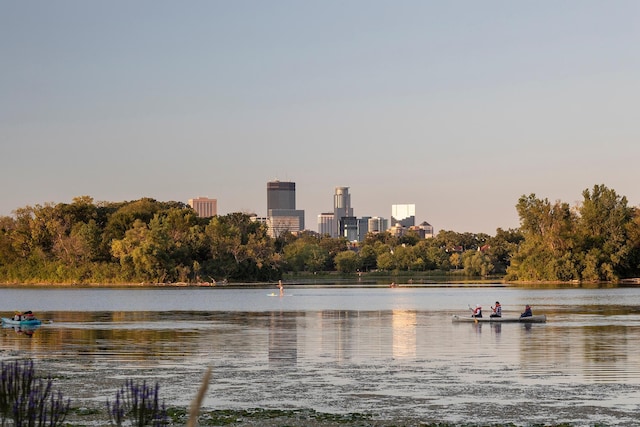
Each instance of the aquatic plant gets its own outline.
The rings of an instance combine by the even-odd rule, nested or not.
[[[61,392],[53,393],[52,388],[52,382],[51,378],[45,379],[36,377],[33,366],[33,362],[31,360],[22,362],[18,361],[6,363],[0,361],[0,415],[1,425],[5,426],[7,421],[11,419],[16,427],[53,427],[62,425],[69,410],[70,400],[65,402]]]
[[[164,402],[160,406],[158,393],[159,389],[159,384],[157,383],[153,386],[147,385],[145,380],[141,383],[130,379],[125,381],[125,385],[121,389],[116,392],[115,400],[111,403],[107,398],[107,408],[111,423],[119,427],[123,425],[127,419],[131,425],[140,427],[147,426],[151,426],[155,427],[164,426],[169,424],[169,420]]]
[[[195,427],[199,416],[200,408],[202,404],[208,388],[211,374],[211,367],[209,367],[205,373],[200,387],[198,392],[191,403],[189,413],[189,418],[187,423],[187,427]]]

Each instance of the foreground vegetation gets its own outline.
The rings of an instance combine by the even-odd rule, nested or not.
[[[201,406],[210,378],[210,370],[205,374],[200,389],[189,410],[177,407],[166,408],[160,397],[158,384],[149,385],[144,381],[126,380],[124,385],[116,391],[114,400],[106,399],[106,405],[92,409],[72,407],[71,399],[65,399],[62,392],[53,388],[53,380],[36,374],[32,360],[0,362],[0,426],[10,425],[29,427],[66,427],[88,425],[135,426],[139,427],[180,425],[193,426],[299,426],[310,427],[335,426],[386,427],[397,426],[446,427],[455,425],[441,422],[422,422],[418,420],[390,420],[380,419],[370,414],[353,413],[341,414],[322,413],[309,409],[266,409],[258,408],[227,410],[201,410]],[[481,424],[487,427],[517,427],[514,423],[502,424]],[[480,424],[463,424],[462,426],[472,427]],[[570,424],[560,424],[556,427],[570,427]]]
[[[0,217],[0,283],[195,283],[221,281],[252,282],[271,282],[292,274],[379,272],[394,274],[417,272],[461,273],[467,277],[504,277],[509,281],[616,281],[622,278],[640,276],[640,215],[638,209],[627,206],[627,200],[601,184],[584,192],[582,204],[574,207],[559,201],[552,203],[533,194],[521,197],[516,206],[522,226],[515,230],[497,229],[494,236],[481,233],[441,231],[432,239],[422,239],[412,230],[398,238],[387,232],[368,235],[364,242],[352,243],[343,238],[333,238],[307,231],[295,236],[289,232],[271,239],[265,225],[254,221],[246,214],[236,213],[210,218],[198,218],[191,208],[181,202],[161,202],[146,198],[129,202],[95,202],[88,196],[78,197],[70,203],[36,205],[17,209],[11,217]]]

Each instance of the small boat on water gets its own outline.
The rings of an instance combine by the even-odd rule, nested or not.
[[[10,325],[29,326],[41,325],[42,321],[38,319],[33,319],[15,320],[11,318],[4,318],[3,316],[2,320],[2,324]]]
[[[465,316],[453,315],[452,320],[453,322],[478,323],[546,323],[546,315],[537,315],[526,317],[488,317],[476,318],[469,316]]]
[[[42,321],[36,318],[31,311],[27,311],[22,313],[18,312],[12,318],[6,317],[1,318],[3,326],[4,325],[32,326],[41,325]]]

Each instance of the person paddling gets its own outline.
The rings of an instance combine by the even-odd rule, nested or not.
[[[491,317],[501,317],[502,313],[502,311],[501,304],[498,302],[500,301],[496,301],[494,306],[491,307],[493,312],[492,313],[490,316]]]
[[[478,303],[475,308],[476,309],[472,309],[473,311],[471,317],[478,318],[482,318],[482,308]]]

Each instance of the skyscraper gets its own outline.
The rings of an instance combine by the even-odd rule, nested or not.
[[[295,195],[295,182],[281,182],[276,180],[267,183],[267,224],[269,228],[269,234],[273,237],[277,237],[285,232],[289,232],[296,233],[304,230],[304,210],[296,210]]]
[[[295,209],[296,202],[295,197],[295,182],[283,182],[276,180],[267,183],[267,211],[274,209]]]
[[[395,226],[398,223],[404,227],[410,227],[415,225],[415,204],[399,204],[397,205],[392,205],[391,226]]]
[[[340,222],[342,218],[349,217],[353,217],[353,210],[351,207],[351,203],[349,191],[349,187],[336,187],[334,197],[334,229],[331,237],[338,237],[340,234]]]

